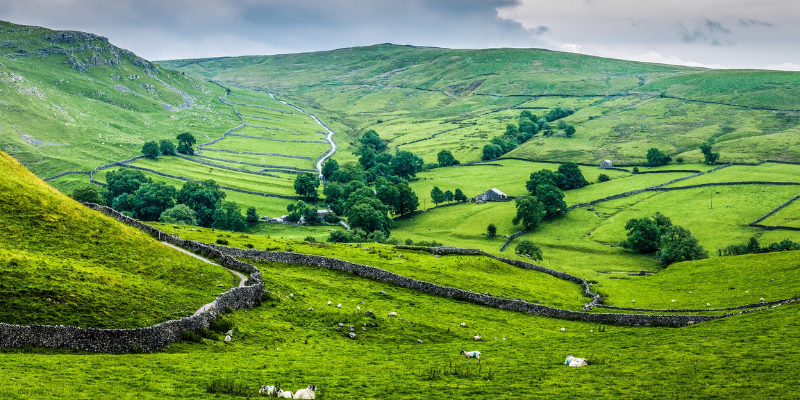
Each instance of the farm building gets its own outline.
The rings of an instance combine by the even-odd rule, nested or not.
[[[607,160],[602,160],[599,165],[600,168],[602,169],[606,169],[613,168],[613,165],[611,160],[609,160],[605,159]]]
[[[477,202],[498,201],[503,201],[507,200],[508,196],[504,193],[496,188],[493,188],[473,198],[473,201]]]

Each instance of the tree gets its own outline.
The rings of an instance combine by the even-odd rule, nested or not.
[[[386,144],[384,144],[377,132],[373,130],[369,130],[364,134],[360,140],[362,147],[368,147],[372,149],[376,153],[380,153],[386,149]]]
[[[463,192],[462,193],[461,189],[457,188],[455,191],[454,196],[454,200],[457,201],[465,201],[468,199],[467,198]]]
[[[525,197],[520,197],[515,200],[517,212],[515,216],[512,220],[512,224],[517,225],[521,222],[524,230],[525,229],[529,230],[538,227],[539,222],[545,214],[544,207],[541,202],[534,197],[530,196],[523,196]]]
[[[214,213],[214,220],[212,226],[213,228],[234,231],[241,231],[245,229],[246,225],[244,216],[242,216],[240,208],[238,204],[234,202],[226,202],[222,204],[221,208],[216,209]]]
[[[600,174],[598,177],[597,181],[601,183],[604,182],[610,181],[610,177],[606,174]]]
[[[425,162],[418,156],[413,153],[406,151],[398,151],[391,161],[391,167],[393,174],[404,179],[408,179],[416,176],[416,173],[422,171]]]
[[[628,231],[626,239],[620,243],[622,247],[633,250],[640,253],[651,253],[657,250],[662,242],[662,238],[672,226],[670,218],[656,211],[652,218],[646,217],[639,219],[629,219],[624,227]]]
[[[194,150],[192,146],[196,143],[196,140],[192,134],[188,132],[184,132],[176,136],[179,141],[179,144],[177,148],[177,152],[185,154],[194,155]]]
[[[568,116],[574,113],[574,109],[567,108],[555,107],[548,112],[545,116],[545,119],[548,123]]]
[[[572,125],[568,125],[564,128],[564,132],[567,137],[570,137],[576,133],[576,128]]]
[[[401,183],[396,186],[398,190],[398,197],[393,207],[395,215],[404,215],[413,212],[418,208],[419,204],[417,196],[407,183]]]
[[[84,203],[94,203],[102,205],[105,204],[102,194],[99,188],[95,185],[86,185],[77,188],[73,191],[70,197],[79,202]]]
[[[371,147],[367,146],[362,146],[358,151],[354,153],[360,156],[358,160],[360,164],[364,170],[368,170],[375,165],[376,154],[375,150]]]
[[[536,194],[536,188],[541,185],[556,185],[556,174],[552,171],[548,169],[542,169],[531,174],[528,181],[526,183],[526,188],[534,197]]]
[[[213,223],[215,210],[221,207],[222,201],[226,198],[226,194],[214,180],[207,180],[202,182],[192,181],[187,181],[177,193],[177,202],[180,204],[185,204],[197,213],[197,224],[206,227],[210,227]]]
[[[320,180],[315,174],[311,173],[304,173],[297,176],[294,185],[295,192],[302,197],[313,200],[317,199],[318,197],[317,189],[320,185]]]
[[[437,155],[437,160],[440,167],[450,166],[459,164],[459,162],[455,159],[453,155],[450,151],[445,149],[440,151]]]
[[[564,200],[564,193],[554,185],[546,184],[545,185],[541,185],[536,188],[536,198],[540,201],[544,208],[546,217],[551,217],[556,215],[560,212],[567,210],[567,206]]]
[[[431,198],[435,205],[442,203],[446,200],[444,192],[437,186],[433,186],[435,187],[431,190],[430,196],[431,194]]]
[[[159,142],[159,149],[161,154],[166,155],[175,155],[175,147],[173,143],[169,140],[164,139]]]
[[[444,193],[444,195],[445,199],[448,203],[453,201],[454,199],[454,193],[450,190],[446,190]]]
[[[647,164],[650,166],[660,166],[665,165],[671,161],[671,157],[667,155],[658,149],[654,147],[649,149],[646,156],[647,158]]]
[[[159,152],[159,148],[158,144],[154,141],[149,141],[144,143],[141,151],[147,158],[154,159],[158,158]]]
[[[658,259],[666,264],[683,261],[696,260],[708,258],[708,254],[689,230],[679,226],[674,226],[669,228],[664,236],[662,246],[658,254]]]
[[[495,237],[497,233],[497,227],[493,224],[489,224],[487,227],[487,232],[488,236],[493,237]]]
[[[339,170],[339,165],[337,161],[332,159],[328,159],[325,163],[322,168],[321,173],[326,180],[330,180],[329,179],[333,173]]]
[[[703,144],[699,147],[704,156],[706,164],[711,165],[715,164],[719,158],[721,154],[712,152],[713,139],[708,142]]]
[[[493,160],[499,157],[503,154],[503,149],[499,145],[493,144],[486,144],[483,149],[482,160],[486,161],[487,160]]]
[[[161,213],[159,217],[160,222],[176,224],[181,224],[192,225],[196,224],[196,212],[186,205],[184,204],[178,204],[173,207],[168,209]]]
[[[140,171],[127,168],[121,168],[116,171],[111,171],[106,175],[107,191],[105,194],[106,198],[106,204],[112,204],[114,199],[115,199],[122,194],[133,194],[142,184],[151,181]]]
[[[543,254],[540,248],[531,241],[526,238],[519,243],[515,247],[515,253],[519,255],[527,256],[532,259],[536,261],[541,261]]]
[[[350,228],[360,228],[369,233],[380,230],[389,237],[391,227],[393,226],[393,222],[388,216],[388,208],[380,202],[377,198],[363,197],[350,207],[346,214]]]
[[[259,218],[259,216],[255,207],[249,207],[246,211],[246,221],[250,223],[258,222]]]
[[[133,201],[134,209],[139,219],[147,221],[156,221],[164,211],[175,206],[176,202],[177,191],[175,187],[162,182],[148,182],[141,185],[134,195]]]
[[[564,190],[574,189],[586,186],[589,184],[582,174],[580,168],[577,164],[570,162],[566,162],[568,163],[561,164],[558,169],[558,172],[564,175],[565,179],[564,185],[558,187]]]

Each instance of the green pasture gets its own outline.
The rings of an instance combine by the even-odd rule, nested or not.
[[[271,156],[264,155],[238,154],[224,152],[208,151],[199,151],[197,154],[210,157],[228,160],[247,162],[257,164],[292,167],[306,169],[313,169],[313,160],[295,158],[291,157]],[[218,162],[215,160],[207,160],[211,162]]]
[[[289,131],[258,128],[251,126],[245,126],[245,127],[234,132],[234,134],[246,135],[270,139],[299,140],[313,140],[317,141],[325,139],[325,135],[318,133],[315,131],[306,131],[298,132],[293,130]],[[246,124],[257,126],[273,126],[272,121],[255,120],[255,119],[244,117]]]
[[[676,187],[708,183],[725,182],[757,181],[774,182],[800,182],[800,165],[773,163],[765,163],[757,166],[739,165],[735,165],[727,167],[687,180],[668,185],[668,187]],[[795,190],[800,194],[800,186]]]
[[[204,148],[212,148],[242,152],[271,153],[287,155],[304,156],[314,159],[320,156],[327,151],[331,146],[327,143],[304,143],[273,141],[268,141],[243,137],[227,136],[224,139]],[[229,157],[237,155],[229,153]]]

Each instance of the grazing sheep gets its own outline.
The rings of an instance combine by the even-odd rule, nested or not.
[[[231,341],[231,337],[230,335],[226,335],[225,339],[224,340],[224,341],[226,344],[230,342]]]
[[[587,366],[588,364],[589,363],[585,360],[586,359],[573,357],[572,354],[568,354],[564,364],[570,367],[578,367]]]
[[[565,328],[563,326],[560,330],[560,332],[565,332]]]
[[[761,297],[760,300],[761,302],[765,302],[766,301],[765,298]]]
[[[292,293],[290,293],[289,297],[292,298],[293,298],[294,294]]]
[[[467,352],[462,350],[460,354],[465,356],[468,359],[468,363],[472,364],[471,363],[471,359],[474,358],[478,360],[478,363],[480,363],[480,358],[481,354],[479,351],[475,351]]]
[[[482,339],[481,335],[479,334],[474,336],[473,335],[473,340],[474,340],[478,341]]]
[[[633,302],[631,303],[635,303],[635,299],[631,301]]]
[[[263,387],[262,385],[259,391],[260,394],[264,394],[271,395],[275,393],[277,391],[276,390],[275,386],[269,385],[264,385]]]
[[[674,303],[677,301],[673,299],[671,302]]]
[[[340,307],[342,306],[340,302],[338,305],[337,303],[337,308],[342,308]]]
[[[328,300],[327,305],[331,306],[329,305],[332,305],[332,303],[333,302],[329,301]]]
[[[467,327],[467,324],[462,322],[460,325],[462,327]]]
[[[315,399],[315,395],[314,391],[317,389],[315,385],[309,385],[306,389],[301,389],[295,392],[294,397],[296,399]]]
[[[387,316],[391,317],[395,317],[397,316],[397,312],[393,312],[395,311],[388,313],[389,314]]]
[[[233,335],[233,331],[231,330],[230,330],[226,332],[226,335],[231,336]]]
[[[278,398],[293,398],[293,393],[290,391],[284,391],[281,389],[277,389],[277,391],[276,393]]]
[[[357,311],[360,311],[360,306],[357,306]]]
[[[708,304],[706,305],[710,307],[712,305],[710,303],[706,303]]]

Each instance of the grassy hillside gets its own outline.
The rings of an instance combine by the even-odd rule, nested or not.
[[[703,160],[696,146],[714,137],[725,161],[749,161],[769,159],[800,160],[795,140],[800,122],[796,100],[800,85],[800,74],[794,72],[709,70],[633,62],[534,49],[451,50],[386,44],[310,53],[213,59],[163,61],[159,63],[193,75],[253,88],[268,89],[329,117],[334,126],[354,140],[367,129],[374,128],[392,145],[420,154],[430,163],[441,148],[449,148],[461,162],[479,160],[482,146],[503,132],[507,123],[515,123],[520,111],[526,109],[541,116],[555,106],[576,108],[577,112],[564,120],[578,129],[570,139],[559,133],[549,138],[536,137],[509,155],[533,159],[595,162],[609,157],[616,162],[643,162],[648,148],[656,147],[674,157],[680,155],[693,162]],[[340,160],[352,160],[343,153]]]
[[[119,328],[144,326],[193,314],[200,306],[211,301],[219,294],[238,282],[230,273],[219,267],[206,264],[163,245],[147,235],[87,208],[68,198],[37,178],[7,154],[0,152],[0,229],[3,233],[0,237],[0,322],[15,324],[61,324],[85,327]]]

